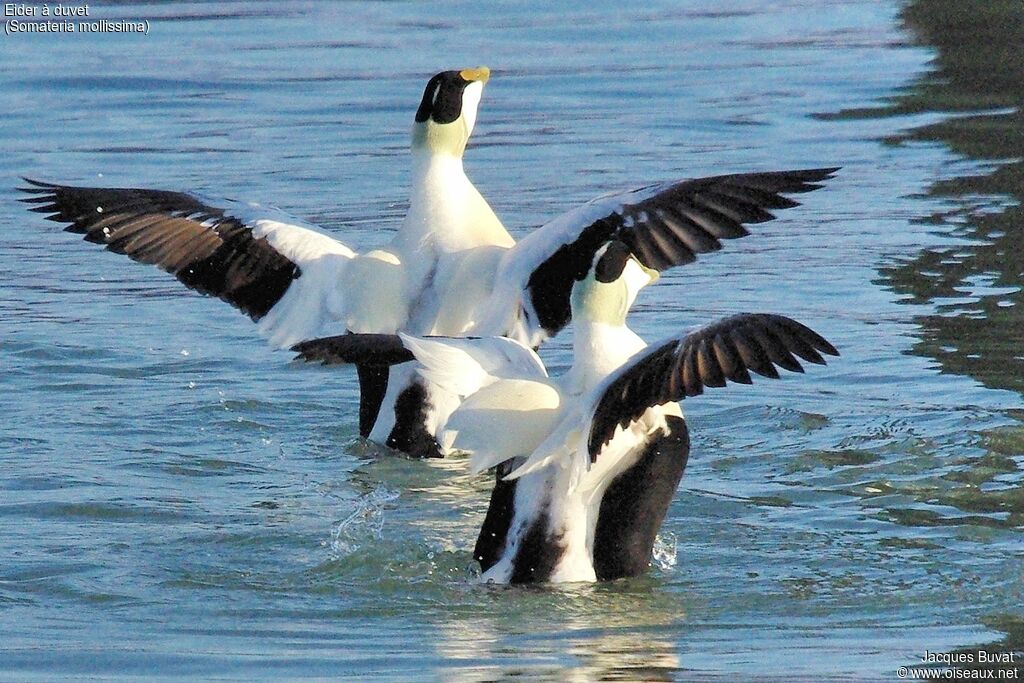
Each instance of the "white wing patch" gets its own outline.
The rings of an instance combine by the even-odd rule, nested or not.
[[[405,296],[406,272],[399,258],[391,252],[375,250],[354,258],[344,273],[343,287],[348,296],[345,328],[354,333],[394,334],[405,325],[409,316],[409,299]]]
[[[274,249],[300,267],[302,273],[291,285],[285,294],[258,323],[258,330],[276,347],[287,348],[300,341],[323,335],[324,325],[341,319],[344,313],[344,296],[340,287],[344,271],[355,254],[345,245],[310,228],[268,219],[260,219],[251,222],[254,238],[265,238]]]
[[[543,364],[535,352],[519,343],[505,338],[467,339],[451,338],[437,339],[416,337],[400,333],[404,346],[415,355],[420,364],[419,373],[424,379],[445,391],[465,397],[470,395],[500,378],[546,378],[547,374]]]
[[[550,381],[505,379],[493,383],[470,396],[450,417],[441,432],[441,444],[444,449],[472,453],[471,470],[478,473],[511,458],[527,454],[541,442],[554,425],[561,408],[561,394]]]
[[[473,333],[486,336],[508,335],[532,347],[538,346],[549,336],[541,326],[526,288],[534,272],[561,247],[576,242],[584,230],[599,220],[613,214],[621,213],[625,205],[641,202],[659,193],[674,183],[661,183],[633,190],[603,195],[560,215],[524,237],[502,257],[495,280],[496,284],[484,317],[473,329]]]

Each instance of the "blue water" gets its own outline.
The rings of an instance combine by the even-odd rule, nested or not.
[[[886,274],[928,251],[970,249],[978,241],[928,217],[957,214],[965,200],[931,188],[990,168],[952,146],[909,134],[949,120],[942,107],[897,106],[876,117],[843,113],[890,106],[935,69],[936,47],[914,40],[895,3],[745,0],[710,12],[702,2],[654,2],[641,9],[602,0],[529,9],[518,3],[90,3],[91,19],[149,19],[150,35],[0,35],[0,539],[0,679],[178,676],[229,679],[326,677],[491,680],[527,675],[552,679],[879,680],[924,654],[999,640],[998,623],[1024,604],[1021,395],[945,365],[923,345],[926,318],[953,314],[948,306],[1020,288],[980,277],[945,300],[907,296]],[[841,360],[782,381],[714,391],[685,403],[694,443],[691,463],[666,521],[650,576],[603,585],[524,590],[477,586],[470,551],[486,505],[489,480],[467,475],[462,461],[417,463],[358,440],[354,372],[293,365],[290,355],[265,349],[244,315],[185,290],[171,278],[68,236],[15,201],[19,175],[78,184],[180,188],[269,203],[319,223],[357,248],[383,243],[403,216],[408,189],[407,132],[425,80],[435,70],[481,64],[493,69],[467,159],[468,173],[517,235],[597,194],[664,179],[736,171],[843,165],[838,178],[750,236],[669,275],[644,293],[630,321],[650,341],[715,317],[747,310],[782,312],[813,326],[842,349]],[[567,365],[568,338],[560,338],[542,354],[553,369]],[[1008,197],[975,193],[968,199],[977,211],[1000,211]],[[1016,367],[996,366],[995,375],[1018,376]]]

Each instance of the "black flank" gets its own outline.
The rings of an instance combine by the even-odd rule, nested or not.
[[[636,464],[613,480],[602,499],[596,526],[593,551],[595,572],[599,581],[642,575],[649,565],[655,539],[683,474],[688,459],[690,442],[686,422],[680,418],[671,416],[666,419],[671,433],[652,441]]]
[[[357,365],[357,370],[360,388],[359,425],[360,435],[365,438],[369,436],[376,421],[387,390],[390,368],[386,366],[366,365]]]
[[[517,480],[503,482],[503,477],[511,471],[511,463],[507,462],[496,468],[494,489],[491,494],[489,506],[472,555],[480,563],[482,572],[489,570],[500,558],[505,545],[508,533],[514,513],[514,502]]]
[[[414,457],[421,458],[439,458],[443,456],[437,443],[427,430],[425,425],[430,406],[425,387],[419,381],[415,381],[400,393],[395,404],[395,425],[386,441],[386,445]]]
[[[514,559],[511,584],[536,583],[545,582],[549,580],[563,554],[564,550],[559,537],[552,537],[549,532],[549,516],[545,510],[532,524],[520,543]]]

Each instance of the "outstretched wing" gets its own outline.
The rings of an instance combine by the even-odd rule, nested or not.
[[[222,299],[249,315],[272,344],[282,347],[315,335],[325,323],[343,316],[339,277],[354,253],[347,246],[317,231],[316,227],[272,209],[223,200],[216,206],[193,194],[140,189],[69,187],[25,179],[29,186],[21,189],[32,196],[22,200],[54,222],[67,224],[66,231],[84,235],[86,241],[105,245],[107,249],[169,272],[189,288]]]
[[[796,356],[810,363],[826,364],[821,354],[839,356],[838,351],[824,338],[799,322],[783,316],[770,314],[738,314],[698,329],[681,338],[673,338],[639,352],[600,384],[592,394],[595,398],[588,431],[587,448],[592,462],[620,425],[624,427],[642,416],[648,408],[703,393],[704,387],[724,387],[727,380],[745,384],[752,384],[750,371],[771,378],[779,378],[775,365],[796,372],[804,372]]]
[[[612,238],[624,242],[645,266],[659,271],[695,261],[696,255],[720,249],[722,240],[738,238],[749,234],[744,225],[765,222],[775,217],[769,210],[791,208],[799,204],[785,195],[807,192],[822,187],[819,183],[832,177],[837,167],[760,173],[733,174],[663,183],[596,199],[549,222],[517,243],[503,258],[497,279],[499,291],[492,315],[477,328],[481,334],[509,334],[534,348],[563,328],[570,321],[570,295],[573,282],[584,277],[598,249]]]

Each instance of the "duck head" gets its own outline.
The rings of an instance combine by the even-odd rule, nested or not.
[[[420,104],[415,116],[412,139],[413,150],[461,157],[473,129],[483,88],[490,76],[490,71],[486,66],[472,69],[454,70],[441,72],[435,75],[428,81]]]
[[[617,326],[624,325],[627,314],[640,290],[658,279],[658,273],[639,262],[625,243],[615,240],[604,245],[597,251],[587,272],[574,284],[570,300],[573,320],[596,322]]]

